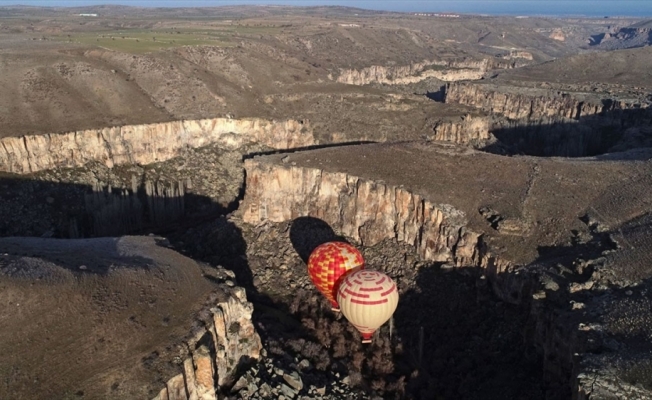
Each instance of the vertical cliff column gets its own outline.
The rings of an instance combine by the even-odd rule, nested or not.
[[[479,234],[468,230],[464,213],[448,205],[436,205],[420,196],[400,187],[369,181],[342,173],[327,172],[318,169],[289,166],[273,162],[279,157],[271,156],[246,160],[245,166],[247,177],[245,198],[241,207],[244,222],[254,224],[265,222],[283,222],[302,216],[310,216],[322,219],[341,233],[366,246],[373,246],[387,239],[394,239],[414,246],[422,258],[429,261],[453,263],[458,266],[487,266],[505,268],[506,264],[499,264],[484,251]]]
[[[259,335],[255,331],[252,321],[253,305],[246,301],[245,292],[241,287],[235,291],[237,297],[232,297],[226,302],[220,303],[217,308],[212,309],[214,324],[210,333],[214,335],[215,348],[217,356],[215,360],[219,387],[228,387],[235,383],[238,368],[242,365],[259,358],[262,345]]]
[[[210,317],[204,322],[206,327],[198,332],[187,343],[190,355],[183,361],[183,372],[170,379],[154,400],[217,400],[219,390],[230,388],[236,380],[239,368],[259,358],[262,347],[261,340],[253,325],[252,319],[253,305],[247,301],[244,288],[236,287],[231,292],[227,299],[217,303],[216,307],[210,308]]]
[[[233,150],[250,143],[259,143],[275,149],[284,149],[304,147],[317,144],[308,120],[298,121],[294,120],[274,121],[252,118],[246,119],[215,118],[211,119],[176,121],[143,125],[130,125],[57,134],[28,135],[21,137],[6,137],[0,139],[0,171],[23,174],[61,167],[80,167],[92,161],[100,162],[109,167],[124,164],[147,164],[168,160],[180,155],[187,147],[196,148],[214,144]]]

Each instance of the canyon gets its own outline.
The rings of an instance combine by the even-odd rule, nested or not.
[[[224,7],[213,9],[170,9],[153,23],[148,10],[105,7],[96,23],[46,8],[35,11],[0,8],[1,79],[8,93],[0,102],[0,266],[1,338],[0,397],[195,399],[496,398],[645,399],[651,397],[650,236],[652,116],[649,48],[585,53],[586,38],[614,30],[598,20],[464,16],[454,21],[344,8]],[[361,345],[357,331],[318,295],[304,270],[314,247],[330,240],[346,240],[361,249],[369,268],[382,270],[395,280],[402,298],[393,319],[377,332],[371,345]],[[627,47],[644,34],[645,21],[626,20],[637,32],[622,30],[611,39]],[[3,15],[32,14],[31,25]],[[215,21],[197,21],[197,11]]]

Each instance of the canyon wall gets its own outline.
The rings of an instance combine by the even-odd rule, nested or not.
[[[462,144],[469,144],[482,143],[489,140],[494,136],[490,133],[491,125],[491,121],[489,117],[485,116],[477,116],[468,114],[458,117],[441,119],[434,124],[431,140],[452,142]]]
[[[567,397],[570,392],[578,399],[598,399],[602,395],[616,396],[626,391],[636,394],[648,394],[644,389],[631,391],[630,385],[620,379],[617,387],[604,387],[599,391],[587,386],[589,378],[601,376],[600,385],[619,379],[610,362],[600,363],[593,371],[582,362],[593,356],[586,350],[598,346],[604,338],[599,338],[586,329],[578,330],[579,321],[586,321],[571,310],[559,309],[562,282],[557,284],[546,265],[535,265],[513,272],[513,263],[492,255],[480,232],[473,232],[466,227],[467,221],[464,213],[447,204],[434,204],[427,199],[400,186],[389,185],[381,181],[371,181],[347,174],[294,166],[286,162],[276,163],[273,158],[254,158],[246,161],[247,189],[240,211],[244,222],[255,225],[284,222],[307,216],[323,220],[335,231],[363,246],[373,246],[388,239],[412,245],[422,259],[457,267],[482,267],[486,272],[494,293],[503,301],[520,305],[529,317],[523,333],[525,340],[536,348],[543,358],[543,377],[554,388],[550,398]]]
[[[445,102],[465,105],[477,108],[487,112],[500,114],[510,119],[526,119],[559,118],[578,119],[603,113],[642,109],[647,108],[647,104],[643,103],[618,100],[580,93],[575,94],[536,88],[500,87],[496,85],[467,82],[448,83],[445,90]]]
[[[481,109],[487,112],[500,114],[511,119],[530,119],[550,117],[557,117],[578,119],[582,116],[597,114],[605,110],[605,106],[600,102],[583,101],[567,95],[563,95],[542,89],[524,89],[523,93],[511,92],[493,85],[487,84],[451,83],[446,86],[445,102],[461,104]],[[612,108],[626,108],[627,104],[613,103]]]
[[[292,120],[272,121],[254,118],[244,119],[215,118],[200,120],[176,121],[143,125],[132,125],[64,133],[60,134],[30,135],[19,137],[8,137],[0,139],[0,171],[21,174],[63,167],[78,167],[92,161],[100,162],[109,167],[122,164],[147,164],[168,160],[181,154],[185,148],[196,148],[216,143],[228,149],[236,149],[248,143],[259,143],[275,149],[299,148],[316,144],[309,122]]]
[[[476,108],[492,116],[480,117],[468,121],[444,120],[434,126],[434,139],[482,147],[483,142],[493,144],[487,150],[504,154],[525,154],[539,156],[551,156],[572,157],[591,156],[645,146],[651,140],[643,128],[652,124],[652,110],[647,102],[625,101],[581,93],[569,93],[538,88],[522,87],[499,87],[492,84],[460,82],[447,84],[445,91],[445,102],[465,105]]]
[[[365,246],[372,246],[386,239],[393,239],[412,245],[424,260],[453,264],[457,266],[481,266],[495,272],[500,272],[509,268],[509,263],[497,259],[488,254],[481,240],[481,235],[466,228],[465,214],[449,205],[433,203],[403,188],[369,181],[342,173],[330,173],[316,169],[268,164],[255,158],[245,161],[247,191],[241,207],[244,223],[257,224],[267,221],[274,222],[288,221],[301,216],[310,216],[322,219],[335,229]]]
[[[337,82],[355,85],[363,85],[371,83],[394,84],[406,84],[415,83],[430,78],[435,78],[443,81],[478,80],[490,69],[499,69],[514,68],[517,63],[489,59],[477,60],[470,60],[431,61],[426,60],[422,62],[401,66],[372,66],[360,69],[341,69]]]
[[[252,323],[253,305],[247,301],[244,289],[238,287],[233,289],[227,300],[217,303],[216,307],[210,309],[209,314],[204,322],[205,326],[197,331],[187,343],[189,355],[183,362],[183,372],[169,379],[166,385],[153,400],[217,400],[220,390],[227,389],[234,384],[237,377],[238,369],[250,362],[259,359],[262,348],[261,340]]]

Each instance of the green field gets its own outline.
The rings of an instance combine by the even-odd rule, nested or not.
[[[129,30],[86,33],[73,33],[65,35],[61,34],[53,37],[53,39],[101,47],[116,51],[131,53],[143,53],[159,51],[169,48],[182,46],[207,45],[226,47],[235,45],[240,37],[252,35],[274,34],[280,32],[280,28],[265,26],[230,26],[219,29],[210,30],[188,29],[176,30],[172,29],[160,30]]]

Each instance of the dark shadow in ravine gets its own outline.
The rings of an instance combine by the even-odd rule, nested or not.
[[[545,399],[545,391],[541,359],[526,342],[524,336],[528,312],[527,308],[503,302],[495,296],[487,279],[483,277],[484,271],[479,268],[462,268],[443,271],[438,264],[433,264],[420,269],[414,287],[402,293],[395,315],[395,333],[402,343],[403,355],[397,361],[398,371],[411,374],[406,389],[409,399],[456,399],[481,400],[504,399]]]
[[[356,141],[348,141],[336,143],[332,143],[298,147],[282,150],[273,150],[258,152],[252,152],[247,154],[243,156],[243,159],[251,159],[255,157],[268,155],[281,154],[289,154],[297,152],[304,151],[322,149],[337,147],[351,146],[378,143],[374,141],[362,140]]]
[[[497,141],[483,148],[486,152],[503,155],[526,155],[546,157],[591,157],[611,153],[608,158],[612,160],[621,159],[625,160],[650,159],[650,153],[621,153],[628,150],[652,147],[652,109],[611,109],[611,103],[605,100],[604,110],[598,114],[565,119],[558,118],[523,120],[504,120],[489,129]]]
[[[235,273],[236,283],[246,289],[248,300],[254,304],[253,322],[274,365],[287,372],[299,369],[304,388],[298,395],[307,395],[310,385],[330,389],[339,382],[334,373],[343,376],[348,372],[343,360],[351,349],[343,339],[346,334],[350,342],[360,347],[355,331],[346,327],[340,316],[332,312],[329,305],[316,290],[294,289],[291,296],[273,295],[269,291],[280,286],[285,290],[289,279],[273,267],[264,265],[266,260],[254,260],[257,269],[253,270],[247,255],[248,246],[257,246],[257,243],[248,244],[240,228],[226,218],[221,217],[183,232],[169,236],[171,243],[186,255],[213,265],[219,265]],[[300,219],[293,225],[292,234],[289,229],[284,234],[292,235],[301,249],[307,249],[322,242],[338,238],[330,227],[321,220],[306,217]],[[269,282],[260,282],[259,278],[267,268],[274,270],[273,275],[278,277]],[[257,376],[266,381],[278,380],[262,368]],[[338,360],[333,355],[332,344],[337,340]],[[309,364],[299,367],[295,359],[306,359]],[[269,248],[280,248],[279,243],[263,243]],[[299,274],[305,273],[305,268],[300,268]]]
[[[128,234],[136,234],[163,233],[195,225],[201,221],[223,215],[236,209],[243,192],[229,204],[218,204],[208,197],[191,193],[181,184],[172,185],[155,182],[144,182],[138,185],[136,190],[106,186],[98,188],[80,184],[44,181],[17,176],[0,177],[0,236],[24,236],[48,238],[85,238],[118,236]]]
[[[443,103],[445,100],[445,93],[446,87],[447,86],[443,85],[438,89],[440,90],[430,92],[430,91],[425,93],[425,96],[431,100],[435,101],[436,102]]]

